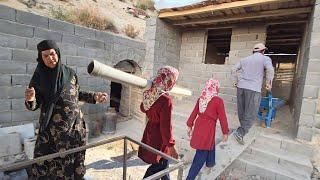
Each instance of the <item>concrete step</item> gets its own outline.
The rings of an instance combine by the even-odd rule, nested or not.
[[[293,140],[288,137],[280,136],[282,135],[272,134],[262,134],[261,136],[254,141],[255,147],[269,147],[269,149],[273,149],[287,151],[285,152],[297,154],[302,154],[310,159],[313,155],[313,151],[312,147],[306,144],[303,144],[297,141]]]
[[[250,176],[251,175],[258,175],[263,177],[267,179],[274,180],[283,179],[300,180],[304,179],[305,180],[310,179],[310,173],[301,169],[300,170],[296,167],[293,165],[289,163],[280,163],[274,162],[274,158],[272,158],[265,156],[255,154],[251,154],[247,151],[243,153],[242,153],[240,157],[238,158],[240,162],[245,163],[246,165],[246,175]]]
[[[302,170],[311,174],[313,170],[313,167],[309,157],[303,154],[300,154],[286,151],[286,150],[274,148],[271,147],[266,144],[258,144],[254,143],[247,149],[249,149],[251,154],[258,156],[261,156],[267,159],[283,165],[287,165],[291,167],[292,166],[298,169],[299,170],[297,171]]]

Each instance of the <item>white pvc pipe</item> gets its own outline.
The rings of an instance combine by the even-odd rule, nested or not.
[[[121,84],[126,84],[136,86],[143,89],[151,86],[151,81],[145,79],[125,72],[119,70],[99,62],[95,60],[93,60],[88,66],[87,70],[90,75],[101,77]],[[192,94],[193,93],[189,90],[184,88],[176,87],[175,87],[169,92],[178,95],[191,96]]]

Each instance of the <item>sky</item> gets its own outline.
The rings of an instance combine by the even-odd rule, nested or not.
[[[170,8],[174,7],[178,7],[192,4],[203,1],[204,0],[155,0],[155,5],[156,9]]]

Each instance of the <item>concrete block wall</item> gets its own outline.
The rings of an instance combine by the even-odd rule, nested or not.
[[[257,43],[265,43],[266,39],[266,29],[265,25],[261,24],[254,24],[252,25],[243,25],[235,27],[232,29],[232,33],[230,47],[229,58],[227,64],[236,64],[240,59],[252,54],[252,50],[253,46]]]
[[[183,32],[182,37],[181,49],[180,56],[180,72],[181,76],[179,78],[178,85],[191,89],[194,93],[192,97],[186,98],[177,103],[184,104],[189,104],[194,105],[202,90],[204,86],[206,80],[212,77],[219,79],[221,84],[220,96],[224,99],[226,109],[230,116],[236,114],[236,89],[232,87],[231,74],[230,75],[232,65],[204,64],[205,56],[205,47],[207,42],[206,37],[206,31],[202,30],[203,31],[195,31]]]
[[[297,112],[299,113],[298,120],[298,129],[297,138],[310,141],[313,140],[320,139],[320,80],[319,82],[320,74],[320,52],[319,54],[320,43],[319,38],[320,40],[320,0],[317,0],[315,4],[313,12],[310,18],[308,29],[308,36],[306,44],[306,50],[304,58],[305,76],[302,77],[306,78],[302,81],[303,83],[303,89],[301,98],[301,110]]]
[[[169,65],[178,68],[179,66],[180,55],[181,39],[181,32],[176,28],[157,18],[153,18],[148,20],[147,25],[147,30],[145,34],[145,39],[147,43],[146,52],[146,60],[147,64],[152,64],[152,68],[149,67],[148,70],[153,70],[153,74],[148,74],[149,76],[155,75],[157,71],[161,66],[165,65]]]
[[[24,91],[29,82],[32,75],[37,64],[36,59],[37,55],[36,44],[45,39],[51,39],[57,41],[61,50],[62,58],[62,62],[73,68],[77,73],[81,90],[102,91],[110,93],[110,81],[94,77],[88,75],[86,68],[89,62],[93,59],[112,66],[122,60],[127,59],[133,60],[143,67],[146,65],[145,60],[146,46],[144,41],[135,40],[110,33],[104,32],[36,15],[28,12],[24,12],[0,5],[0,60],[1,64],[0,69],[0,126],[9,126],[31,122],[37,122],[39,114],[38,110],[35,112],[27,111],[24,106]],[[87,123],[101,117],[102,112],[104,112],[109,103],[96,105],[85,105],[81,108],[88,118]],[[125,107],[129,107],[128,101],[124,101]]]

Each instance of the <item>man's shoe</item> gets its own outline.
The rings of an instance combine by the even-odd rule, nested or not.
[[[236,139],[239,144],[244,145],[245,144],[242,136],[236,131],[233,133],[234,138]]]

